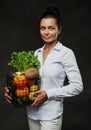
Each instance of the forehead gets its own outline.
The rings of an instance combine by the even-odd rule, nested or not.
[[[56,26],[57,24],[57,22],[55,18],[43,18],[42,20],[41,18],[40,25],[41,26]]]

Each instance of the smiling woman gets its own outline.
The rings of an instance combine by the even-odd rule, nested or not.
[[[44,12],[39,21],[40,30],[40,34],[42,39],[44,43],[44,46],[40,48],[35,51],[35,54],[40,62],[41,65],[39,69],[39,74],[41,77],[39,82],[39,86],[40,90],[33,92],[30,96],[30,98],[34,99],[33,95],[37,96],[31,105],[27,106],[27,112],[29,127],[30,130],[61,130],[62,125],[63,109],[63,102],[64,98],[75,96],[81,93],[83,89],[83,85],[81,76],[76,60],[75,56],[72,50],[63,45],[59,39],[59,35],[61,35],[62,27],[62,21],[59,10],[58,9],[54,7],[50,7]],[[64,82],[67,75],[68,81],[69,81],[67,85],[64,85]],[[33,86],[32,86],[31,90],[36,89],[38,88]],[[7,96],[7,100],[8,98],[8,94]],[[7,92],[6,90],[5,93]]]
[[[43,18],[40,23],[40,33],[43,40],[47,43],[55,42],[55,39],[57,42],[57,39],[61,32],[62,27],[58,28],[57,23],[57,21],[53,18]]]

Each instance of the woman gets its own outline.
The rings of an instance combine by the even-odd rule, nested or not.
[[[41,64],[40,71],[41,81],[40,86],[40,90],[32,94],[38,94],[38,96],[35,100],[32,105],[27,107],[27,109],[28,121],[30,130],[61,130],[62,125],[63,105],[63,99],[69,97],[71,97],[77,95],[81,93],[83,89],[83,85],[81,77],[78,66],[76,61],[75,56],[72,50],[64,46],[59,40],[59,35],[61,34],[62,28],[62,21],[59,12],[60,11],[56,8],[48,8],[43,14],[40,19],[40,34],[42,39],[44,43],[44,46],[35,51],[35,55],[38,55],[38,58]],[[10,102],[11,98],[7,93],[7,88],[5,88],[5,95],[6,99]],[[69,81],[68,85],[64,85],[64,82],[66,75]]]

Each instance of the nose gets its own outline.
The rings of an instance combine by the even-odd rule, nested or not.
[[[48,29],[45,29],[45,34],[48,34],[49,33]]]

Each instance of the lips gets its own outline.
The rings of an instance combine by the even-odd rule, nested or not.
[[[51,38],[52,37],[42,37],[47,40]]]

